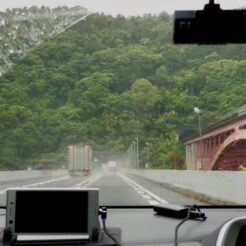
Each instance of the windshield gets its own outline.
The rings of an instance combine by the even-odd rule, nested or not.
[[[57,1],[53,0],[45,1],[26,0],[1,3],[0,22],[0,194],[0,204],[5,204],[6,189],[13,187],[100,188],[100,205],[131,206],[146,206],[160,203],[221,205],[246,204],[244,185],[246,174],[246,46],[242,44],[218,45],[174,45],[172,41],[173,31],[173,14],[175,10],[192,10],[201,9],[209,1],[139,0],[111,0]],[[224,9],[242,8],[245,4],[244,0],[230,1],[216,1]]]

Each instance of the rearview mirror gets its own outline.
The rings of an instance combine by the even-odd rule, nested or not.
[[[173,39],[174,43],[179,44],[190,44],[194,43],[201,44],[214,44],[237,43],[246,43],[246,10],[222,10],[218,4],[214,4],[212,0],[212,2],[206,5],[205,6],[204,10],[190,11],[175,11],[174,18],[174,26]]]

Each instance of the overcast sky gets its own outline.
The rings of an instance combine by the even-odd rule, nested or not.
[[[171,13],[176,9],[201,9],[208,0],[0,0],[0,10],[4,10],[7,8],[20,7],[36,5],[39,6],[43,5],[52,7],[59,6],[63,5],[72,6],[78,5],[86,7],[89,11],[96,12],[103,12],[107,14],[118,15],[116,14],[131,15],[141,15],[145,13],[150,13],[155,14],[164,11]],[[215,0],[215,2],[220,3],[222,8],[238,8],[246,5],[246,0]]]

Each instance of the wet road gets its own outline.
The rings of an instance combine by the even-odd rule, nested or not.
[[[131,205],[129,206],[140,205],[154,205],[160,203],[189,204],[200,204],[199,201],[193,200],[175,192],[169,190],[160,185],[139,177],[120,172],[111,173],[107,172],[99,172],[88,177],[74,177],[66,176],[51,178],[40,178],[36,180],[29,180],[14,182],[7,184],[0,184],[0,204],[5,206],[6,200],[6,189],[12,187],[33,188],[38,187],[63,188],[80,188],[84,187],[93,188],[99,188],[100,192],[100,205],[115,205],[124,206]]]

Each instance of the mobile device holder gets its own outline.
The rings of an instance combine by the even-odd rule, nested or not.
[[[121,239],[121,230],[118,228],[106,228],[107,208],[99,208],[98,202],[99,194],[99,190],[91,188],[87,189],[55,189],[39,188],[29,189],[13,189],[7,190],[6,225],[3,234],[3,240],[4,245],[88,245],[107,246],[120,245]],[[51,203],[48,206],[42,202],[47,200]],[[100,227],[98,215],[101,217],[102,226]],[[63,214],[65,210],[70,211],[70,214]],[[63,215],[63,220],[59,220]],[[59,209],[56,209],[59,203]],[[54,223],[54,217],[57,219]]]
[[[3,244],[7,246],[24,245],[33,245],[37,246],[38,245],[42,246],[47,245],[53,245],[66,246],[76,245],[97,246],[117,246],[121,245],[121,229],[119,228],[109,228],[108,227],[107,232],[117,240],[117,243],[113,241],[111,237],[107,235],[103,229],[101,229],[98,233],[96,230],[92,237],[90,241],[84,240],[71,240],[73,239],[65,240],[57,240],[27,241],[17,241],[17,239],[13,234],[11,230],[11,228],[5,228],[3,234],[3,239],[2,237]]]

